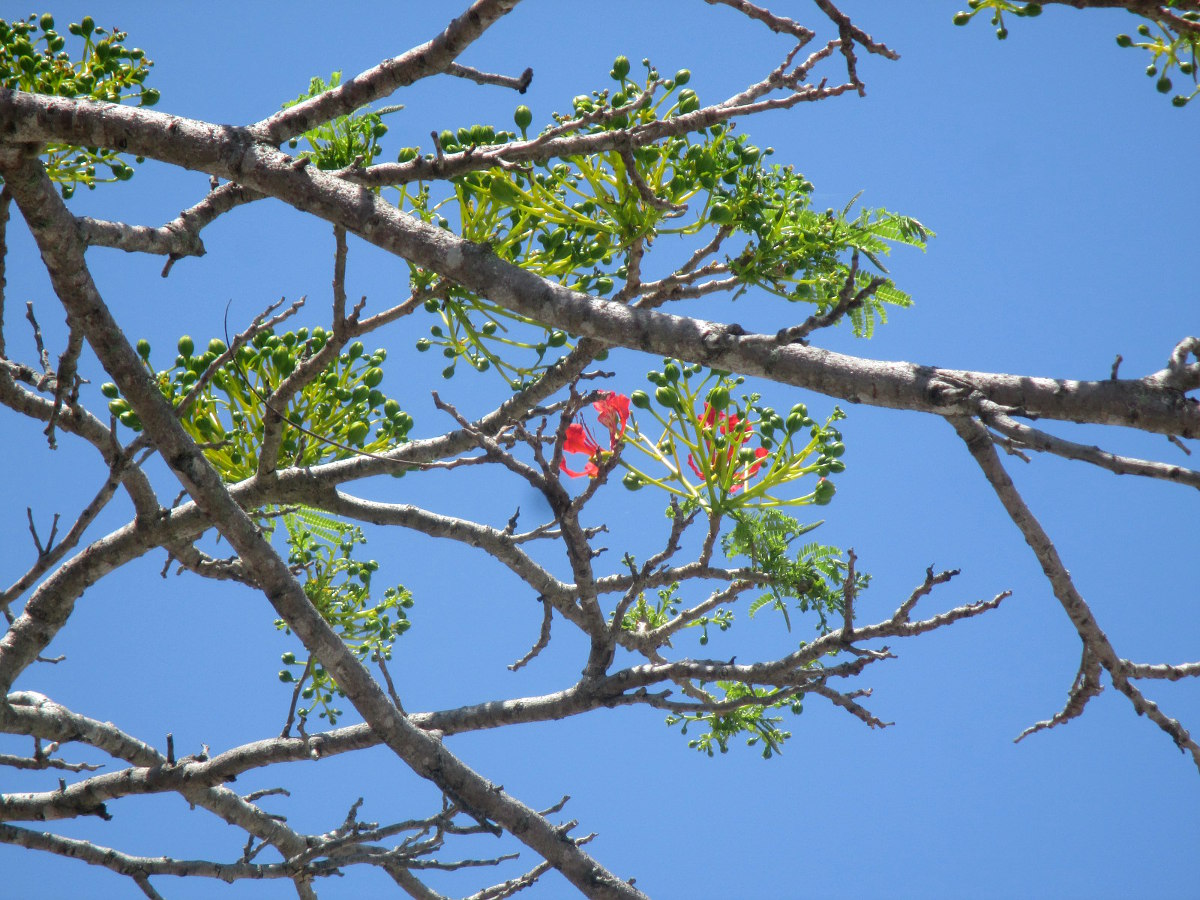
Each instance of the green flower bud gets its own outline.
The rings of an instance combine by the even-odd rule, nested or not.
[[[520,201],[521,195],[517,188],[507,178],[496,176],[491,179],[489,186],[489,194],[495,201],[503,205],[510,206]]]
[[[630,70],[630,64],[629,60],[626,56],[622,55],[615,58],[610,74],[613,79],[617,81],[624,81]]]
[[[367,370],[363,377],[364,384],[371,388],[377,387],[382,380],[383,376],[383,371],[379,368],[375,367]]]
[[[191,357],[194,350],[194,342],[190,336],[184,335],[178,340],[177,348],[180,355],[186,358]]]
[[[296,364],[296,359],[288,350],[285,346],[280,346],[273,351],[272,356],[272,360],[275,366],[281,374],[285,376],[290,375],[295,368]]]
[[[644,391],[640,390],[635,390],[630,396],[630,401],[633,406],[640,409],[648,409],[650,405],[649,395]]]
[[[630,472],[622,478],[622,483],[628,490],[635,491],[641,489],[644,485],[643,481],[636,473]]]
[[[718,225],[727,225],[732,223],[735,218],[735,211],[728,204],[721,202],[717,202],[710,207],[709,214],[710,221]]]
[[[347,348],[347,353],[352,361],[363,355],[365,348],[362,342],[356,341]]]
[[[729,389],[723,385],[717,385],[707,395],[706,401],[710,407],[716,410],[724,410],[729,404]]]
[[[826,505],[832,500],[836,490],[835,485],[831,482],[824,478],[821,478],[816,485],[814,492],[814,503],[818,505]]]
[[[136,350],[139,356],[144,360],[148,360],[151,350],[151,346],[149,341],[145,339],[141,339],[137,341]]]
[[[519,105],[514,112],[514,122],[523,134],[530,125],[532,121],[532,114],[530,108],[524,105]]]
[[[109,382],[102,385],[100,389],[103,396],[112,399],[119,397],[119,390],[114,383]]]
[[[361,445],[367,436],[369,431],[369,427],[367,423],[362,421],[355,421],[347,430],[346,434],[348,442],[353,445]]]

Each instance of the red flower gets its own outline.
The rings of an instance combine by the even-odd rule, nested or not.
[[[598,420],[610,433],[610,449],[614,449],[625,431],[629,416],[630,399],[626,396],[612,392],[601,392],[601,399],[592,404],[597,413]]]
[[[574,422],[568,425],[563,445],[564,453],[577,453],[586,454],[588,458],[583,471],[576,472],[568,468],[564,458],[560,464],[561,470],[571,477],[595,477],[599,471],[594,459],[600,453],[600,448],[583,423]]]
[[[568,426],[563,445],[563,453],[585,454],[588,458],[582,471],[574,471],[567,467],[565,458],[560,464],[561,470],[571,477],[595,477],[600,473],[596,462],[602,450],[584,423],[572,422]],[[592,404],[599,422],[608,430],[610,438],[610,450],[615,449],[623,436],[628,423],[630,402],[628,397],[614,392],[601,392],[600,399]]]
[[[710,472],[718,467],[720,450],[716,445],[716,432],[725,437],[726,463],[734,463],[743,447],[750,438],[753,430],[751,425],[737,416],[723,413],[706,404],[704,414],[698,417],[705,442],[709,450],[708,458]],[[731,494],[736,493],[748,480],[759,472],[763,461],[770,453],[765,448],[759,447],[754,452],[754,461],[748,464],[742,472],[737,475],[730,489]],[[686,461],[699,479],[706,477],[690,453]]]

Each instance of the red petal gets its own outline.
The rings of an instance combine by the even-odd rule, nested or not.
[[[563,445],[564,451],[568,453],[581,453],[590,456],[600,449],[585,427],[580,423],[571,423],[567,429]]]
[[[586,463],[583,471],[577,472],[568,468],[564,459],[560,464],[560,468],[564,473],[573,478],[584,477],[596,477],[599,473],[599,469],[594,463],[589,460]]]

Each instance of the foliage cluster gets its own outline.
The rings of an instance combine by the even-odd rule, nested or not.
[[[635,421],[627,442],[668,472],[662,477],[623,458],[622,463],[629,471],[623,483],[634,491],[650,483],[683,500],[686,509],[697,505],[715,515],[775,507],[830,503],[835,487],[825,476],[844,471],[842,434],[831,424],[845,416],[836,408],[823,426],[809,417],[806,405],[797,403],[785,417],[760,402],[760,394],[743,395],[740,402],[733,399],[729,390],[743,383],[745,379],[666,357],[662,370],[648,372],[647,378],[654,387],[653,400],[647,391],[635,391],[630,398],[631,405],[648,413],[662,429],[656,436],[647,433]],[[810,493],[794,498],[779,497],[778,489],[810,474],[819,478]],[[757,428],[757,448],[748,447]],[[807,430],[808,441],[799,435]]]
[[[285,405],[271,399],[287,378],[327,347],[331,334],[318,326],[278,334],[266,327],[231,354],[224,341],[214,338],[200,354],[191,336],[180,337],[173,367],[155,372],[150,363],[151,344],[143,339],[136,344],[145,366],[153,373],[163,394],[178,410],[183,425],[227,483],[240,482],[255,475],[269,418],[278,414],[281,430],[276,462],[278,468],[305,467],[362,453],[378,453],[407,441],[413,418],[380,390],[386,351],[380,348],[367,356],[363,343],[353,341],[303,384]],[[381,599],[371,600],[371,576],[379,563],[353,559],[354,548],[366,542],[362,529],[304,506],[259,511],[265,528],[277,517],[283,520],[290,562],[303,577],[305,593],[329,623],[359,655],[377,661],[390,660],[392,641],[410,627],[405,612],[414,602],[404,587],[388,587]],[[299,699],[311,702],[297,710],[305,718],[319,707],[319,715],[335,723],[340,712],[332,702],[342,692],[326,671],[307,656],[286,651],[279,680],[294,685]],[[139,432],[142,425],[114,383],[101,386],[112,414],[124,426]]]
[[[84,40],[77,61],[65,48],[67,39],[56,30],[54,16],[46,14],[10,21],[0,19],[0,87],[69,98],[79,97],[116,103],[135,98],[141,106],[153,106],[159,99],[158,91],[143,85],[153,64],[141,48],[127,48],[124,44],[128,34],[119,30],[98,27],[90,15],[68,26],[68,33]],[[50,144],[43,155],[48,176],[59,185],[64,197],[70,197],[79,183],[93,189],[98,182],[127,181],[133,176],[134,170],[119,153],[108,148],[84,147]],[[108,167],[109,177],[98,174],[97,166]]]
[[[617,298],[639,286],[628,281],[646,247],[659,237],[744,237],[744,248],[711,271],[734,277],[735,295],[754,285],[786,300],[813,303],[821,313],[834,306],[850,272],[847,258],[856,249],[877,265],[892,243],[923,247],[928,233],[917,220],[883,210],[811,210],[808,198],[813,186],[790,166],[767,164],[773,148],[760,149],[722,123],[692,133],[665,137],[661,142],[628,150],[564,156],[529,167],[495,167],[432,185],[419,181],[399,187],[399,206],[489,248],[499,257],[576,290]],[[554,362],[557,348],[571,348],[570,335],[532,321],[410,264],[413,287],[433,293],[425,308],[440,319],[416,346],[423,351],[438,346],[449,363],[442,374],[451,378],[460,359],[479,371],[498,370],[516,389]],[[666,79],[646,60],[644,80],[631,80],[629,60],[618,56],[610,75],[619,85],[573,98],[571,114],[559,114],[540,134],[541,140],[572,133],[591,135],[652,124],[697,111],[701,105],[685,68]],[[446,152],[465,152],[516,141],[516,133],[483,124],[441,133],[430,163]],[[886,321],[886,305],[908,306],[911,300],[884,276],[875,289],[850,315],[857,335],[869,336],[877,322]],[[533,119],[529,108],[519,106],[513,120],[525,139]],[[408,146],[399,152],[400,163],[417,160],[421,148]],[[857,272],[854,283],[861,288],[871,279]],[[513,353],[532,354],[520,361]]]
[[[162,394],[180,409],[184,428],[204,447],[205,454],[228,483],[238,482],[255,474],[267,418],[277,414],[283,422],[276,463],[278,468],[315,465],[323,461],[348,458],[359,452],[376,453],[406,441],[413,424],[413,418],[380,390],[386,351],[381,348],[368,355],[362,342],[352,342],[316,375],[306,380],[284,406],[272,407],[267,400],[298,367],[324,348],[331,335],[318,326],[275,335],[272,329],[263,329],[232,355],[223,341],[214,337],[199,355],[191,336],[180,337],[173,367],[154,372]],[[140,432],[142,425],[114,383],[101,386],[113,414],[126,427]],[[149,371],[151,344],[143,338],[136,347]]]
[[[301,157],[311,160],[319,170],[337,170],[355,166],[371,165],[382,151],[378,141],[389,131],[381,116],[403,108],[397,105],[376,112],[362,111],[352,116],[340,116],[302,135],[308,148],[300,153]],[[333,72],[328,82],[319,77],[312,78],[308,91],[293,101],[283,104],[285,109],[339,86],[341,82],[341,72]],[[299,139],[293,139],[288,142],[292,149],[299,147]]]
[[[307,507],[284,510],[283,515],[291,564],[304,573],[304,589],[307,597],[339,635],[363,661],[386,663],[391,657],[394,640],[411,627],[405,611],[413,606],[412,593],[402,586],[387,587],[380,601],[371,600],[371,577],[380,566],[376,560],[357,561],[353,557],[354,547],[366,543],[362,529]],[[293,684],[297,699],[308,702],[298,707],[297,713],[305,720],[317,709],[319,718],[327,718],[331,725],[336,723],[342,711],[333,705],[335,696],[344,697],[344,693],[327,671],[309,655],[299,657],[287,650],[281,658],[285,668],[279,672],[280,682]],[[291,633],[282,619],[275,622],[278,629]]]

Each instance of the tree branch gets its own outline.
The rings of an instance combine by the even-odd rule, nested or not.
[[[1126,695],[1139,715],[1146,715],[1171,737],[1181,752],[1190,753],[1196,766],[1200,769],[1200,747],[1178,721],[1165,715],[1156,703],[1146,698],[1130,680],[1124,664],[1097,623],[1087,603],[1079,593],[1050,539],[1024,502],[1004,468],[984,427],[973,419],[959,416],[949,420],[979,465],[1008,514],[1034,552],[1056,596],[1090,654],[1107,670],[1115,687]],[[1086,665],[1082,665],[1066,709],[1052,723],[1072,717],[1094,690],[1095,682]]]

